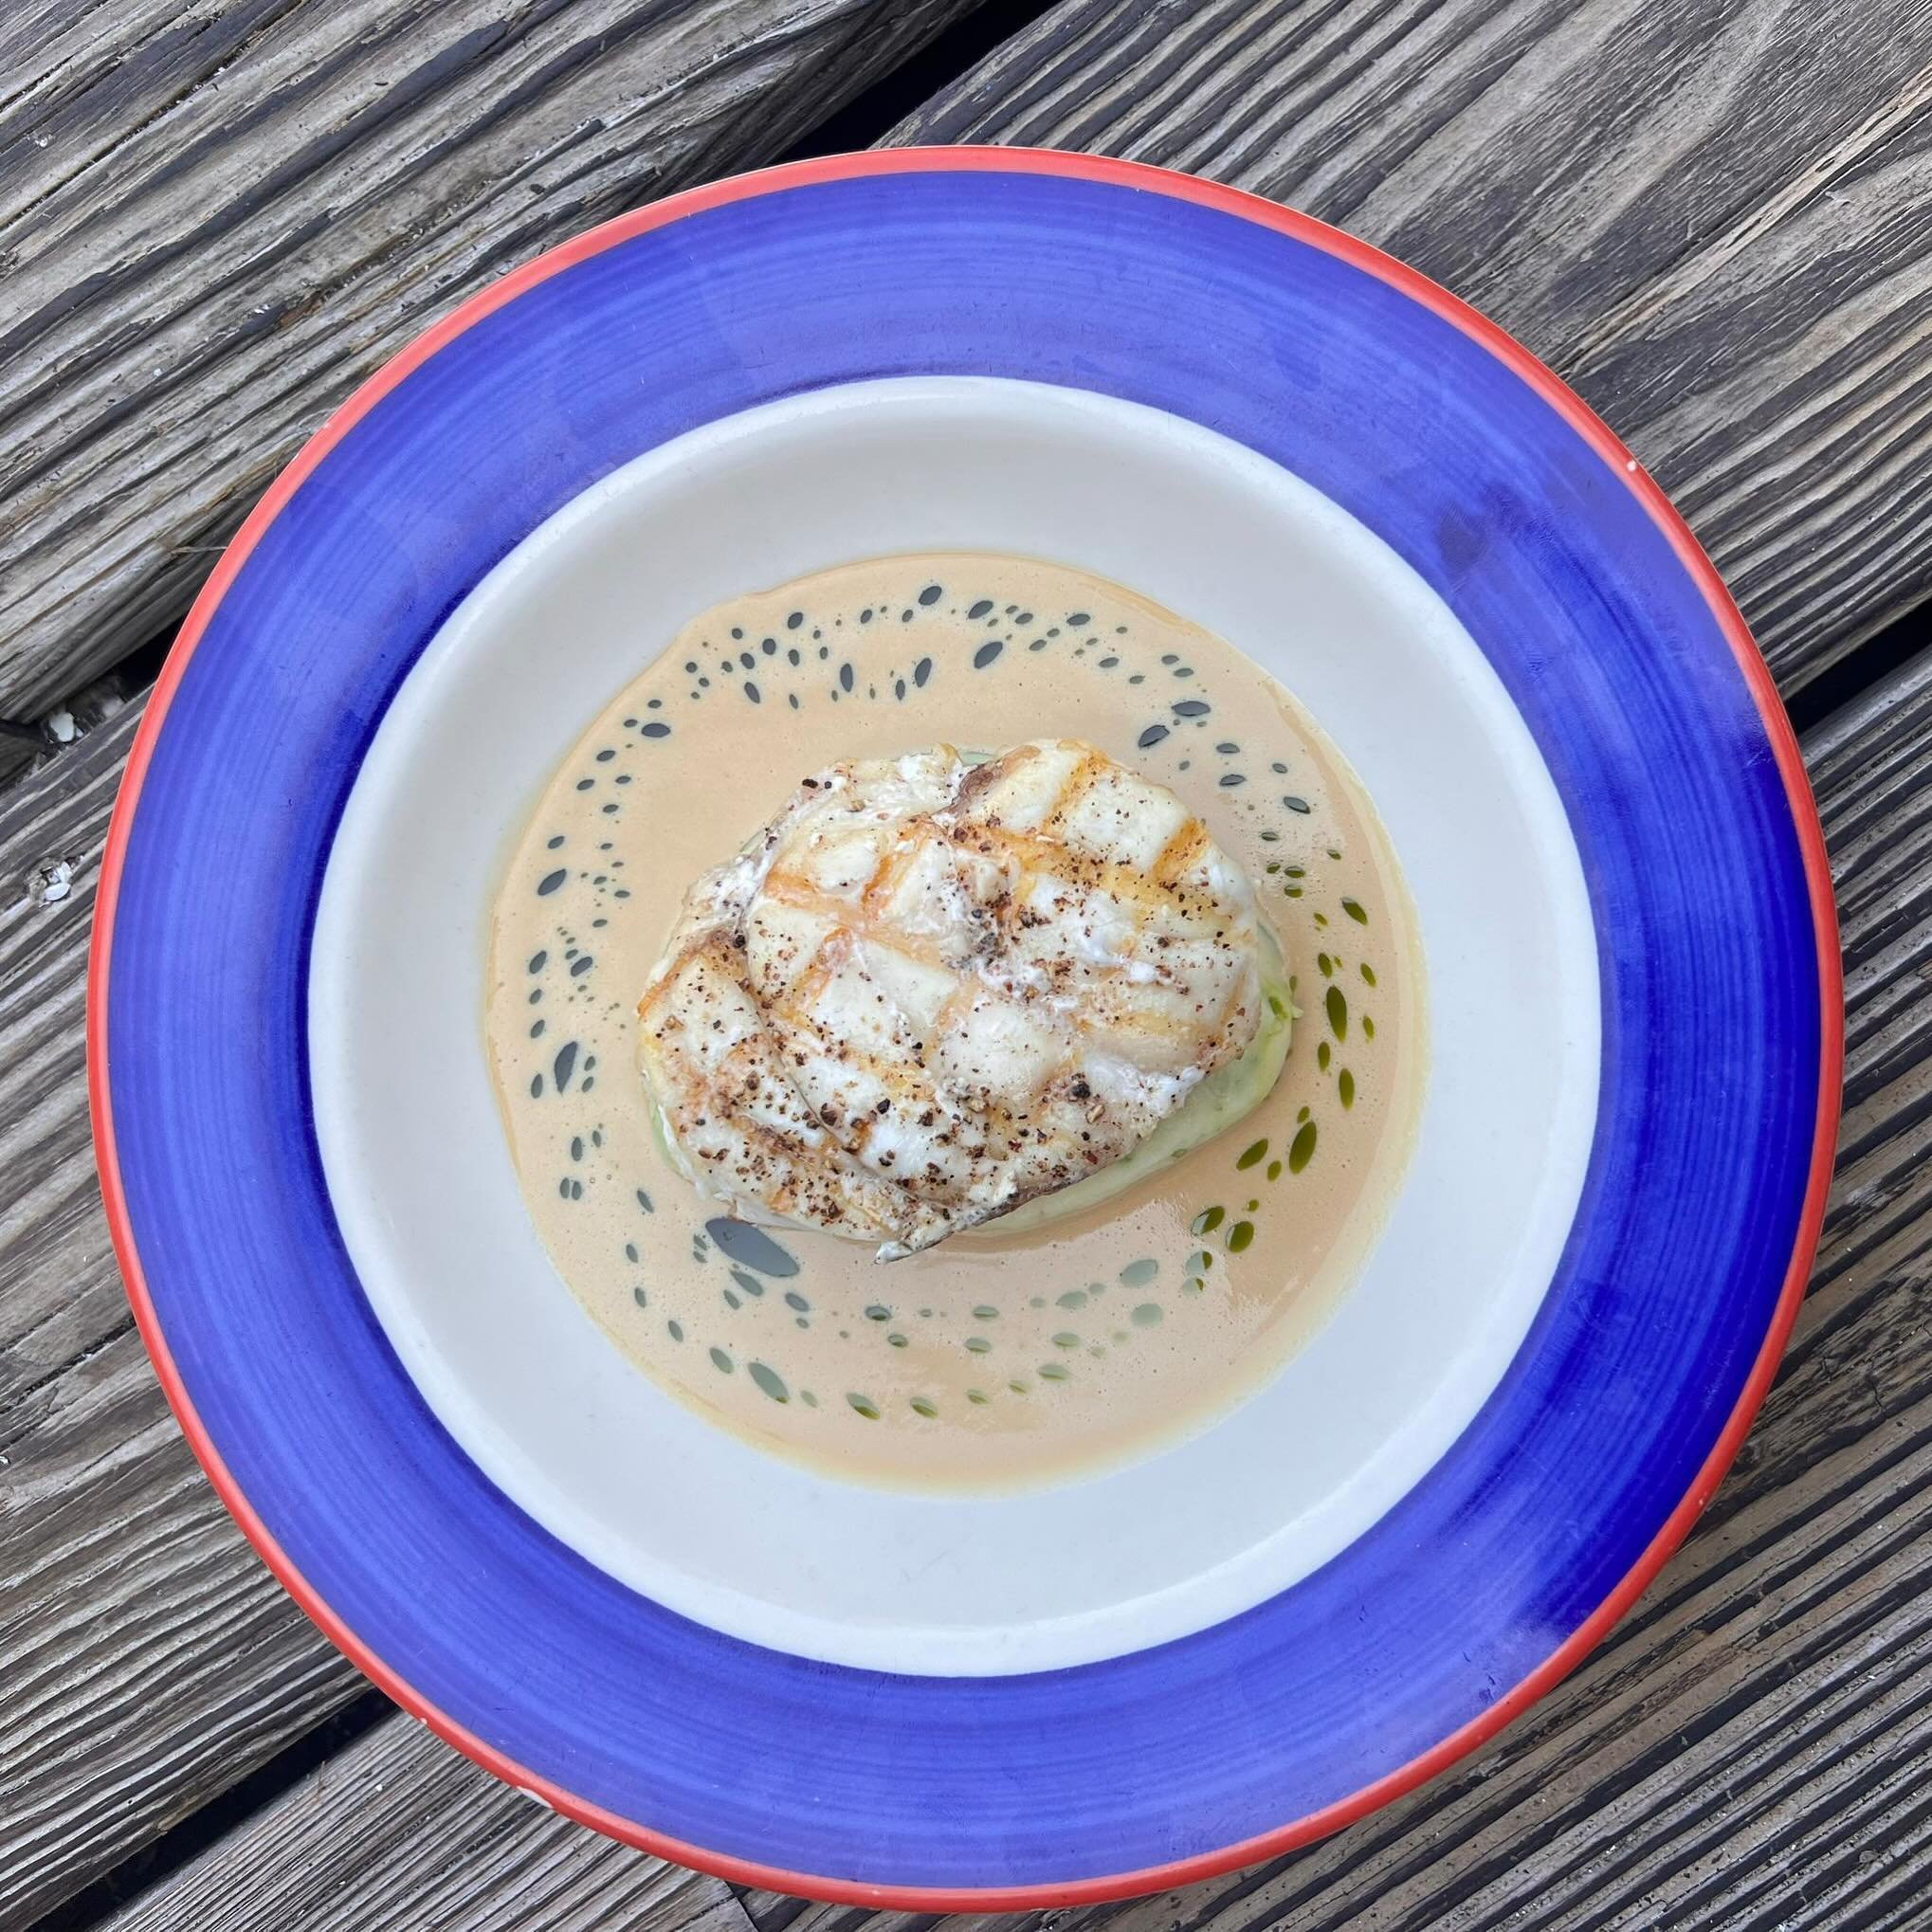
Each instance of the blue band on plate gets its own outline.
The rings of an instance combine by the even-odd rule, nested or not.
[[[596,1805],[717,1853],[848,1880],[957,1887],[1031,1885],[1134,1870],[1215,1850],[1336,1803],[1439,1743],[1546,1659],[1613,1591],[1679,1504],[1736,1405],[1771,1321],[1796,1236],[1816,1118],[1821,1020],[1814,927],[1794,813],[1747,684],[1705,598],[1644,508],[1575,429],[1482,345],[1395,288],[1297,238],[1176,197],[1026,173],[976,172],[848,180],[747,198],[617,244],[525,292],[447,344],[355,426],[266,530],[209,623],[154,751],[120,885],[107,1016],[112,1107],[131,1223],[159,1320],[208,1435],[287,1556],[352,1631],[420,1693],[500,1750]],[[371,1317],[335,1229],[309,1120],[303,1030],[308,935],[332,833],[364,750],[395,687],[449,610],[532,528],[599,477],[669,436],[783,394],[870,376],[997,374],[1089,389],[1165,409],[1233,437],[1303,475],[1381,535],[1444,595],[1492,661],[1550,765],[1581,848],[1600,942],[1605,1011],[1601,1110],[1582,1212],[1536,1327],[1493,1400],[1415,1492],[1320,1574],[1227,1625],[1132,1657],[1040,1676],[950,1683],[807,1664],[693,1627],[613,1583],[504,1502],[429,1415]]]

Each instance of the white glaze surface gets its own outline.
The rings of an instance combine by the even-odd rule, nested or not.
[[[318,1135],[344,1236],[380,1321],[436,1412],[496,1482],[590,1558],[684,1613],[763,1643],[860,1666],[959,1672],[1048,1668],[1135,1649],[1218,1621],[1302,1577],[1371,1523],[1424,1472],[1477,1411],[1531,1321],[1575,1211],[1594,1121],[1598,1036],[1595,957],[1580,867],[1549,777],[1485,661],[1447,610],[1380,541],[1295,479],[1224,440],[1163,415],[1084,394],[997,382],[935,378],[812,394],[720,425],[643,458],[575,501],[511,556],[452,617],[398,694],[343,814],[312,954],[311,1031]],[[1064,558],[1177,609],[1285,679],[1369,787],[1415,897],[1432,1000],[1430,1085],[1408,1179],[1358,1282],[1320,1333],[1251,1400],[1186,1441],[1126,1467],[1015,1496],[957,1497],[882,1492],[785,1465],[700,1420],[625,1362],[556,1276],[524,1213],[476,1043],[488,905],[501,862],[547,775],[636,664],[640,635],[664,636],[723,597],[863,556],[931,548],[1001,550]]]

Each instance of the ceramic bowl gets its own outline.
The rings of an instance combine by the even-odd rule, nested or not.
[[[603,227],[504,279],[421,338],[353,397],[267,494],[199,599],[144,720],[108,846],[90,999],[97,1134],[112,1224],[137,1315],[181,1423],[240,1522],[309,1613],[390,1694],[502,1777],[576,1818],[673,1858],[773,1888],[933,1909],[1045,1905],[1157,1888],[1267,1855],[1351,1819],[1472,1747],[1563,1672],[1645,1584],[1709,1495],[1766,1385],[1804,1282],[1830,1170],[1840,1052],[1836,950],[1821,840],[1778,700],[1734,608],[1662,496],[1576,397],[1488,324],[1387,258],[1283,209],[1176,175],[1071,156],[962,150],[843,157],[719,184]],[[1368,785],[1409,877],[1427,958],[1431,1062],[1413,1158],[1361,1279],[1283,1371],[1215,1424],[1123,1467],[1003,1496],[925,1496],[842,1483],[769,1458],[683,1409],[623,1360],[556,1277],[522,1210],[481,1052],[483,939],[494,878],[535,794],[591,717],[683,623],[720,598],[861,556],[936,547],[1039,554],[1119,579],[1230,639],[1298,693]]]

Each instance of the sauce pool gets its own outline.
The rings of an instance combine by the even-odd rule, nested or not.
[[[1421,1100],[1424,995],[1412,910],[1391,848],[1357,779],[1287,692],[1225,642],[1120,587],[1059,564],[975,554],[930,554],[859,562],[718,607],[688,626],[592,726],[552,779],[511,860],[495,910],[485,1016],[485,1044],[526,1204],[559,1274],[621,1351],[669,1393],[757,1446],[854,1481],[958,1490],[1011,1488],[1120,1462],[1199,1427],[1256,1385],[1315,1327],[1357,1271],[1399,1184]],[[695,1192],[659,1147],[635,1057],[636,1002],[689,883],[759,829],[806,775],[841,758],[884,756],[942,742],[985,751],[1055,734],[1084,738],[1176,793],[1249,873],[1287,958],[1298,1016],[1285,1074],[1254,1113],[1108,1204],[1017,1236],[989,1229],[886,1267],[866,1247],[815,1231],[754,1228]]]

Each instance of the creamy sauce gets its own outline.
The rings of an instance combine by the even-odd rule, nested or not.
[[[1424,1056],[1421,975],[1411,909],[1394,857],[1358,782],[1286,692],[1228,644],[1119,587],[1057,564],[944,553],[868,560],[733,602],[698,618],[596,720],[552,780],[510,864],[496,909],[485,1022],[489,1055],[528,1209],[562,1277],[626,1356],[680,1398],[756,1444],[855,1481],[958,1489],[1012,1487],[1121,1460],[1207,1421],[1271,1372],[1321,1320],[1357,1270],[1399,1181],[1419,1107]],[[837,761],[944,743],[991,750],[1054,734],[1082,738],[1176,792],[1251,876],[1286,957],[1299,1015],[1283,1078],[1241,1122],[1106,1204],[1020,1234],[973,1233],[887,1267],[866,1247],[815,1231],[753,1230],[696,1194],[658,1145],[636,1061],[636,1002],[688,884],[765,824],[805,775]]]

